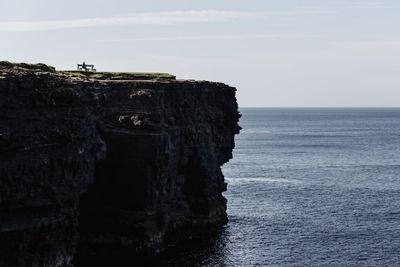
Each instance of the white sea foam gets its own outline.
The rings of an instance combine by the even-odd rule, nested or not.
[[[239,183],[250,183],[254,182],[263,183],[275,183],[273,182],[282,183],[292,183],[296,184],[301,183],[301,181],[292,179],[278,178],[260,177],[244,178],[240,177],[240,178],[229,177],[225,177],[225,179],[228,183],[232,184]]]
[[[271,130],[259,129],[256,128],[252,129],[243,129],[242,128],[241,133],[253,134],[255,133],[259,134],[263,133],[267,134],[271,133]]]

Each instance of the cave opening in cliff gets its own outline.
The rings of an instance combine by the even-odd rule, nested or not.
[[[80,197],[79,218],[79,230],[78,251],[76,257],[76,261],[81,265],[87,261],[90,263],[97,258],[108,261],[112,261],[122,255],[128,255],[133,254],[126,251],[128,247],[141,246],[135,242],[144,239],[143,225],[138,224],[138,214],[146,209],[146,189],[148,178],[152,176],[152,169],[149,162],[145,162],[143,158],[132,159],[126,145],[105,139],[107,144],[107,152],[105,158],[96,162],[93,183],[89,185],[87,191]]]

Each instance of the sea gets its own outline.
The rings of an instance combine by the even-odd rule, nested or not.
[[[229,188],[224,194],[228,201],[228,223],[215,239],[189,247],[168,262],[172,265],[203,266],[400,266],[400,108],[241,108],[240,125],[243,129],[237,137],[232,159],[222,167]]]

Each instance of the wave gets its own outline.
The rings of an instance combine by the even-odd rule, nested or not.
[[[225,179],[227,182],[232,184],[237,183],[249,183],[253,182],[266,183],[275,183],[273,182],[282,183],[291,183],[295,184],[302,183],[301,181],[292,179],[279,178],[259,177],[248,178],[238,177],[225,177]]]
[[[271,133],[271,130],[257,129],[242,129],[241,131],[242,135],[243,133],[250,134],[260,134],[264,133],[268,134]]]

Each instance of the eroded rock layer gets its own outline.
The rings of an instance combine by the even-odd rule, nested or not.
[[[168,80],[97,80],[41,68],[18,66],[4,66],[0,66],[0,266],[66,266],[108,253],[129,251],[134,258],[136,254],[154,254],[190,236],[216,229],[226,222],[226,201],[221,193],[227,188],[220,167],[231,158],[235,135],[239,130],[235,89],[220,83]],[[78,250],[78,258],[73,260]]]

